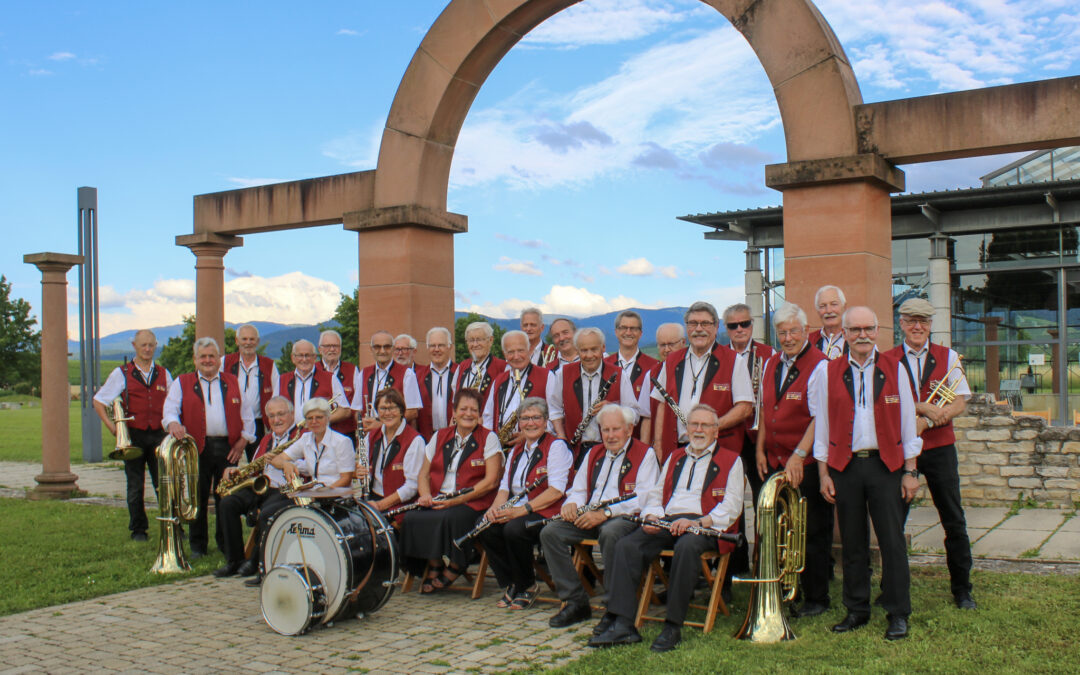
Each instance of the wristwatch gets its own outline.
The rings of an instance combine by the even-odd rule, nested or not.
[[[803,449],[799,448],[795,448],[793,453],[804,460],[809,454],[808,450]]]
[[[606,507],[603,509],[603,513],[606,518],[612,518],[613,514],[613,513],[610,507]]]
[[[916,469],[912,469],[914,470],[909,470],[904,472],[905,475],[907,475],[911,476],[916,479],[920,479],[921,473]]]
[[[927,427],[932,429],[935,425],[933,421],[930,417],[926,416],[924,416],[925,421],[926,419]]]
[[[533,508],[531,504],[532,503],[526,503],[524,506],[525,511],[526,510],[527,514],[532,514],[533,512]]]

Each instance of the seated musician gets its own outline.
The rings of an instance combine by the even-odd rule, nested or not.
[[[526,609],[532,605],[538,592],[535,578],[533,550],[539,539],[538,527],[527,527],[530,522],[550,517],[558,513],[567,486],[573,458],[565,442],[546,431],[548,422],[548,407],[543,398],[531,397],[525,399],[519,409],[519,426],[525,439],[511,449],[504,470],[499,491],[484,518],[493,524],[479,536],[499,585],[504,591],[496,605],[501,608]],[[527,486],[534,484],[539,477],[546,479],[521,498],[516,506],[503,508],[512,497],[521,494]]]
[[[455,425],[440,430],[427,445],[417,480],[418,502],[425,509],[406,512],[402,527],[402,549],[408,563],[422,572],[423,560],[428,562],[428,576],[423,581],[420,593],[429,593],[450,586],[467,568],[472,548],[468,543],[462,550],[451,543],[472,529],[479,515],[491,505],[501,475],[502,453],[496,434],[480,424],[480,394],[474,389],[462,389],[455,397],[454,415]],[[472,488],[471,492],[444,500],[435,498],[458,492],[465,488]],[[443,557],[449,558],[449,566],[444,567]]]
[[[367,434],[367,466],[361,461],[356,464],[357,479],[369,478],[370,498],[378,510],[385,511],[400,504],[405,504],[417,496],[417,479],[424,457],[424,438],[405,421],[406,403],[403,394],[395,389],[387,388],[376,394],[374,401],[380,424],[379,428]]]
[[[284,476],[281,470],[266,462],[262,473],[269,481],[269,488],[264,494],[257,494],[251,486],[240,488],[222,498],[217,515],[224,537],[224,547],[225,565],[214,572],[216,577],[226,577],[236,574],[247,577],[257,574],[259,554],[257,545],[250,558],[244,560],[244,547],[242,535],[242,519],[250,510],[259,508],[271,494],[277,494],[279,489],[284,483]],[[293,425],[294,413],[292,404],[286,397],[275,396],[267,401],[264,415],[269,433],[264,434],[252,459],[257,460],[298,435],[299,429]],[[241,471],[235,467],[227,467],[223,475],[223,481],[228,481]]]
[[[598,415],[603,443],[594,447],[576,476],[560,512],[563,521],[547,523],[540,534],[547,565],[563,605],[560,611],[548,621],[553,628],[566,627],[592,617],[589,600],[573,565],[570,547],[585,539],[598,539],[602,553],[605,570],[611,570],[616,542],[636,528],[635,524],[618,516],[640,511],[638,495],[647,493],[658,479],[659,467],[656,453],[647,445],[631,437],[638,415],[631,408],[608,403]],[[615,499],[629,495],[629,500],[578,515],[579,508]]]
[[[642,638],[634,626],[637,608],[636,591],[647,568],[663,549],[674,549],[667,592],[667,614],[663,629],[651,646],[652,651],[669,651],[681,643],[681,629],[700,571],[700,554],[719,546],[720,552],[729,552],[735,547],[727,541],[685,531],[692,525],[733,532],[742,512],[744,493],[744,473],[738,451],[718,445],[719,416],[709,405],[697,404],[690,409],[687,420],[689,446],[674,450],[668,457],[661,471],[661,478],[643,498],[641,515],[652,522],[662,518],[672,523],[669,529],[646,525],[619,540],[607,579],[609,595],[606,614],[594,630],[587,646],[600,647],[640,642]]]
[[[305,403],[302,410],[306,431],[297,442],[271,460],[271,464],[283,472],[285,486],[297,487],[311,479],[327,488],[346,487],[352,483],[355,455],[351,441],[345,436],[329,428],[330,416],[330,404],[325,398],[312,398]],[[259,513],[258,524],[259,530],[266,533],[271,517],[292,504],[292,497],[282,492],[275,492],[268,497]],[[244,583],[249,586],[258,586],[265,571],[260,569],[260,574]]]

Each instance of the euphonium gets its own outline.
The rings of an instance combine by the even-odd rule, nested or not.
[[[798,576],[804,568],[806,531],[806,501],[797,488],[791,485],[782,471],[769,478],[763,486],[755,509],[757,542],[754,560],[755,579],[734,578],[735,583],[753,583],[746,618],[734,637],[760,643],[773,643],[797,638],[784,615],[783,604],[793,600],[798,590]]]
[[[132,444],[126,422],[134,419],[126,415],[121,395],[113,399],[111,406],[111,417],[115,425],[116,433],[116,448],[108,454],[108,458],[115,460],[129,460],[139,458],[142,454],[142,449]]]
[[[159,472],[159,520],[161,525],[158,556],[150,572],[164,574],[183,572],[192,569],[184,558],[183,545],[180,536],[180,524],[182,520],[190,521],[195,519],[198,511],[198,449],[194,440],[189,434],[180,441],[168,434],[156,450]]]
[[[538,365],[541,367],[546,368],[556,361],[558,357],[558,349],[552,344],[548,344],[541,350],[541,354]]]

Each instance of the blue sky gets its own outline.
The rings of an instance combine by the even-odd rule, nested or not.
[[[0,271],[14,284],[14,293],[37,305],[40,275],[20,257],[41,250],[75,252],[76,187],[99,188],[103,332],[174,323],[194,309],[194,256],[173,244],[175,235],[191,232],[193,194],[374,168],[380,134],[395,91],[413,53],[446,2],[411,0],[404,2],[93,3],[89,2],[6,3],[0,11],[0,223],[6,244],[0,251]],[[764,164],[784,161],[782,128],[766,77],[749,47],[720,14],[697,0],[586,0],[539,26],[504,58],[481,90],[462,129],[452,170],[449,209],[469,216],[469,232],[455,238],[457,307],[508,317],[527,304],[579,316],[630,306],[663,307],[705,298],[724,305],[741,297],[743,257],[740,245],[704,242],[701,229],[676,220],[676,215],[780,204],[781,196],[763,186]],[[865,102],[1080,74],[1080,8],[1072,1],[823,0],[818,3],[852,60]],[[356,236],[337,225],[294,232],[251,235],[227,256],[226,320],[320,321],[332,314],[339,291],[350,292],[356,282]],[[911,191],[965,187],[1015,155],[904,167]]]

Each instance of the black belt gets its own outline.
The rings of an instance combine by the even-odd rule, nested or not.
[[[865,449],[853,452],[853,457],[864,458],[868,458],[879,454],[879,449]]]
[[[205,440],[209,442],[211,441],[228,443],[228,436],[207,436]]]

